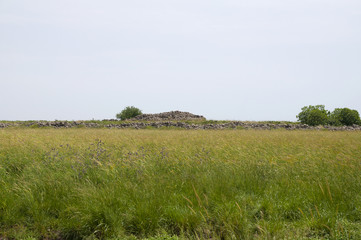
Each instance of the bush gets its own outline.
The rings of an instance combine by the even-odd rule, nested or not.
[[[119,119],[124,120],[136,117],[137,116],[142,114],[142,111],[139,109],[133,106],[128,106],[120,112],[121,113],[116,114],[116,118]]]
[[[301,109],[302,111],[297,115],[298,121],[299,121],[304,124],[306,124],[312,126],[323,125],[327,124],[329,120],[328,115],[329,115],[329,111],[325,110],[325,106],[323,105],[318,105],[314,106],[310,105],[311,106],[306,106]]]
[[[360,116],[357,110],[352,110],[348,108],[344,108],[340,111],[340,115],[339,118],[342,125],[345,125],[350,126],[354,124],[360,124]]]

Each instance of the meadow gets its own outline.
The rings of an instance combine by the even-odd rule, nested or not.
[[[307,130],[301,131],[273,130],[195,130],[165,129],[161,130],[147,129],[143,130],[125,129],[51,129],[9,128],[0,130],[0,239],[227,239],[361,239],[361,132],[340,132]]]

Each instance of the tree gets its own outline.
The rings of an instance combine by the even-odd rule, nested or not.
[[[300,113],[297,115],[298,121],[299,121],[304,124],[307,124],[311,126],[323,125],[327,124],[328,120],[329,120],[328,115],[329,117],[329,111],[325,110],[325,106],[323,105],[318,105],[314,106],[310,105],[302,108]]]
[[[331,112],[329,116],[329,120],[328,124],[331,125],[336,126],[340,126],[342,125],[341,120],[341,114],[342,108],[336,108],[332,113]]]
[[[308,116],[307,119],[307,124],[311,126],[326,125],[328,122],[328,115],[324,112],[318,109],[314,109],[310,111]]]
[[[116,114],[116,118],[119,119],[124,120],[136,117],[137,116],[142,114],[142,111],[139,109],[133,106],[128,106],[120,112],[121,113]]]
[[[360,116],[357,110],[352,110],[348,108],[343,108],[340,112],[340,117],[339,117],[341,124],[345,125],[350,126],[354,124],[360,124]]]

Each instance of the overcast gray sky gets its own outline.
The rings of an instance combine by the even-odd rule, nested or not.
[[[296,120],[296,116],[304,105],[324,104],[329,111],[336,107],[347,107],[361,111],[361,0],[191,0],[133,0],[129,1],[109,0],[0,0],[0,120],[37,120],[71,120],[112,118],[126,106],[133,105],[148,113],[181,110],[203,115],[209,119],[246,120]]]

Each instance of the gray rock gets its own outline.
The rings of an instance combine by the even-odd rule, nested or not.
[[[183,120],[181,121],[188,120],[206,120],[205,117],[199,115],[195,115],[191,113],[187,112],[177,111],[170,111],[172,112],[167,112],[155,114],[143,114],[131,119],[128,120],[133,121],[178,121]]]

